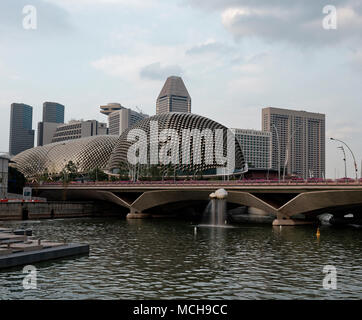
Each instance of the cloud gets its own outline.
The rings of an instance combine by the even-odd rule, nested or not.
[[[346,122],[344,125],[340,125],[336,127],[332,128],[326,132],[326,136],[328,140],[331,137],[338,139],[345,140],[351,140],[356,141],[361,136],[362,132],[362,128],[356,123],[350,123],[346,124]]]
[[[139,57],[133,57],[125,55],[113,55],[111,56],[106,56],[99,59],[91,62],[91,66],[98,70],[103,72],[108,75],[119,77],[123,77],[127,78],[128,76],[134,78],[136,74],[135,69],[138,69],[143,62],[143,59]]]
[[[152,7],[159,0],[146,0],[148,1],[140,0],[43,0],[47,2],[55,4],[71,12],[81,11],[85,9],[89,9],[91,7],[102,7],[107,6],[112,7],[116,6],[130,7],[139,8],[141,9],[147,7]]]
[[[157,62],[146,66],[142,68],[140,72],[140,76],[146,79],[157,80],[164,80],[169,76],[175,75],[176,76],[181,76],[183,72],[180,66],[176,65],[161,66],[160,62]]]
[[[180,66],[174,64],[170,65],[162,65],[158,62],[149,64],[146,64],[147,58],[141,56],[118,55],[112,56],[104,57],[95,61],[91,62],[91,64],[94,68],[112,76],[121,77],[128,78],[126,77],[132,78],[133,81],[137,81],[138,76],[143,79],[160,80],[165,80],[168,76],[175,75],[181,76],[184,72]]]
[[[28,0],[18,0],[16,1],[0,1],[0,33],[4,36],[13,37],[15,34],[24,38],[29,37],[29,34],[36,36],[47,34],[61,33],[69,31],[72,27],[70,22],[68,13],[63,9],[53,4],[45,2],[41,0],[33,0],[29,2]],[[26,14],[23,14],[23,8],[30,3],[36,10],[37,24],[37,28],[33,30],[25,30],[23,27],[23,20]]]
[[[353,69],[358,71],[362,72],[362,49],[361,49],[353,52],[350,59],[350,64]]]
[[[91,62],[92,67],[109,75],[131,80],[136,82],[143,79],[159,80],[172,74],[177,75],[183,74],[183,69],[178,65],[182,65],[186,62],[184,53],[185,49],[184,46],[152,46],[145,44],[134,44],[131,51],[126,54],[106,56]],[[158,62],[162,60],[162,64]]]
[[[362,5],[360,1],[354,0],[340,0],[330,1],[330,4],[335,5],[337,10],[337,30],[325,30],[323,27],[323,19],[328,15],[323,13],[323,8],[329,3],[323,0],[314,0],[307,3],[296,0],[283,1],[277,0],[262,0],[258,1],[244,0],[188,0],[187,2],[193,6],[197,6],[204,9],[220,11],[222,25],[233,35],[235,39],[252,38],[260,38],[270,42],[279,41],[302,45],[333,45],[346,40],[362,38]]]
[[[186,51],[186,54],[190,55],[207,54],[223,54],[232,52],[236,49],[228,45],[224,44],[220,42],[216,42],[215,40],[211,39],[212,40],[208,40],[201,44],[192,47]]]

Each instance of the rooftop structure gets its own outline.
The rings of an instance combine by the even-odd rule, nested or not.
[[[167,112],[191,112],[191,98],[181,77],[171,76],[167,78],[167,79],[157,99],[156,104],[156,114],[166,113]]]

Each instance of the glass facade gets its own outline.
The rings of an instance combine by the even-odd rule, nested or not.
[[[45,122],[64,123],[64,109],[65,109],[64,105],[54,102],[44,102],[43,107],[43,122]]]
[[[9,152],[11,155],[15,155],[23,151],[34,147],[34,130],[32,130],[32,122],[33,108],[28,105],[20,103],[13,103],[11,106],[10,127],[9,144]]]

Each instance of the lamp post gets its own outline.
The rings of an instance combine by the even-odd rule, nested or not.
[[[345,178],[347,178],[347,171],[346,160],[346,156],[345,151],[343,147],[344,146],[339,146],[341,147],[337,147],[342,150],[344,156],[343,161],[344,159],[345,173]]]
[[[283,171],[283,182],[285,179],[285,175],[286,167],[288,163],[289,157],[289,152],[291,141],[293,137],[297,130],[298,129],[295,129],[290,136],[289,136],[287,145],[285,155],[285,161]]]
[[[272,125],[275,130],[277,138],[278,148],[278,180],[280,183],[280,144],[279,135],[276,127],[274,123]]]
[[[344,142],[338,139],[332,138],[331,136],[330,140],[335,141],[341,142],[342,143],[348,148],[352,155],[354,162],[355,172],[356,178],[356,182],[358,179],[358,170],[357,165],[354,154],[353,153],[349,146]]]

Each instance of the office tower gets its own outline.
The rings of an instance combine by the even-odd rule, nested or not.
[[[20,103],[12,103],[11,106],[10,127],[9,148],[9,153],[13,156],[23,151],[34,147],[34,131],[32,128],[32,114],[33,108],[28,105]]]
[[[37,145],[38,146],[43,146],[53,142],[52,141],[53,137],[56,131],[57,127],[61,125],[60,123],[50,122],[39,122],[38,125]]]
[[[296,175],[305,179],[310,178],[321,178],[325,177],[325,115],[323,114],[268,107],[262,110],[262,127],[264,131],[270,131],[272,134],[272,167],[277,170],[279,166],[281,174],[285,171],[285,175]]]
[[[191,98],[189,94],[181,77],[172,76],[168,77],[157,99],[156,104],[156,114],[159,114],[169,112],[191,112]]]
[[[43,122],[60,123],[64,123],[64,109],[65,109],[64,105],[54,102],[44,102],[43,105]]]
[[[121,135],[122,132],[128,128],[131,127],[139,121],[149,117],[148,115],[141,113],[135,111],[127,108],[123,108],[123,109],[110,113],[108,117],[109,129],[109,134],[112,135]]]
[[[38,123],[37,145],[42,146],[51,143],[54,134],[56,129],[59,125],[64,123],[64,109],[65,109],[64,105],[54,102],[43,102],[43,121]]]
[[[62,124],[57,127],[52,139],[52,143],[56,142],[69,140],[82,138],[91,136],[102,135],[107,135],[108,133],[107,124],[99,122],[95,120],[79,121],[72,120],[67,124]]]
[[[271,132],[267,131],[254,130],[248,129],[230,129],[234,134],[237,141],[239,142],[243,152],[245,160],[248,164],[249,168],[267,169],[271,168],[272,162],[271,163],[272,140],[272,136]]]
[[[107,116],[111,113],[118,110],[124,109],[124,108],[121,104],[117,103],[109,103],[106,105],[101,105],[100,108],[101,110],[99,111],[103,114],[107,115]]]

